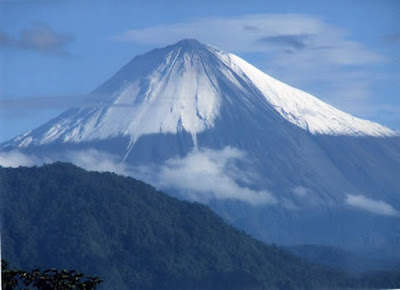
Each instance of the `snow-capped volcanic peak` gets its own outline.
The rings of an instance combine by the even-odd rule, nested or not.
[[[396,135],[396,132],[376,123],[357,118],[338,110],[310,95],[272,78],[237,56],[223,52],[211,46],[204,45],[194,40],[183,40],[178,43],[137,56],[110,79],[92,93],[94,105],[69,110],[36,130],[18,137],[6,145],[23,147],[50,143],[56,141],[77,143],[85,141],[98,140],[121,136],[126,136],[130,138],[131,147],[141,136],[147,134],[187,132],[191,134],[196,146],[196,135],[215,126],[217,120],[223,122],[225,117],[220,115],[222,106],[249,106],[243,111],[252,114],[271,114],[273,109],[284,119],[313,134],[354,135],[385,136]],[[244,120],[253,116],[239,116]]]
[[[214,126],[221,103],[220,89],[215,77],[225,73],[209,59],[214,57],[205,46],[193,40],[186,40],[165,48],[155,50],[135,58],[108,81],[94,91],[92,100],[94,105],[68,111],[51,123],[50,127],[37,138],[30,141],[40,144],[46,144],[58,140],[75,143],[85,141],[105,139],[118,136],[130,136],[132,145],[141,135],[156,133],[176,133],[182,130],[191,133],[196,143],[196,134]],[[21,147],[29,144],[20,142]]]
[[[129,135],[134,140],[144,134],[157,133],[175,133],[180,130],[184,130],[194,135],[213,126],[218,113],[221,102],[220,91],[214,74],[210,74],[210,64],[204,61],[204,57],[201,50],[180,46],[176,46],[167,53],[162,63],[149,74],[130,81],[113,94],[113,101],[101,117],[101,121],[97,126],[95,132],[90,132],[89,138],[106,138],[101,134],[112,135]],[[125,77],[129,79],[129,75]]]

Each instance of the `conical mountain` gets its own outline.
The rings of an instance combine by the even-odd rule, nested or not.
[[[86,107],[68,111],[56,120],[16,141],[15,145],[22,147],[47,144],[58,141],[75,143],[106,139],[122,136],[130,137],[132,145],[142,136],[149,134],[187,132],[193,136],[193,143],[196,143],[195,135],[215,127],[218,118],[223,122],[241,121],[267,118],[279,123],[278,116],[313,134],[383,136],[396,135],[394,131],[372,122],[355,118],[328,105],[308,94],[284,84],[270,77],[235,55],[226,53],[214,48],[189,39],[161,49],[157,49],[135,58],[112,77],[92,93],[91,103]],[[223,113],[236,117],[234,120],[227,120]]]
[[[287,244],[314,243],[343,246],[352,249],[392,248],[398,236],[400,209],[400,133],[373,122],[357,118],[341,111],[304,92],[274,79],[238,57],[194,40],[183,40],[177,43],[136,57],[91,94],[90,101],[84,106],[69,110],[42,126],[1,145],[3,151],[16,149],[51,159],[64,159],[72,151],[94,149],[111,154],[138,177],[143,178],[171,193],[187,199],[196,199],[209,204],[226,219],[264,240]]]

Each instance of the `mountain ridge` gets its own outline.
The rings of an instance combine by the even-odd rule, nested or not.
[[[111,289],[287,289],[309,289],[321,285],[353,285],[354,281],[344,272],[309,264],[277,247],[268,246],[233,228],[205,206],[177,200],[140,181],[110,173],[88,172],[71,164],[55,163],[38,167],[0,168],[0,178],[2,185],[1,198],[2,256],[15,266],[27,269],[52,267],[76,269],[101,276],[105,283],[98,288]],[[18,211],[13,210],[12,205],[18,206]]]
[[[88,172],[71,164],[59,162],[38,167],[0,168],[1,198],[2,257],[8,260],[10,265],[27,269],[52,267],[78,269],[88,274],[98,275],[104,281],[98,289],[293,289],[335,289],[345,287],[395,287],[399,280],[399,273],[392,272],[353,275],[331,268],[308,263],[276,246],[266,245],[229,225],[204,205],[177,200],[140,181],[107,172]]]

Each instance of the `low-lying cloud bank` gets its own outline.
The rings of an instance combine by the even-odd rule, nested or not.
[[[0,152],[0,166],[7,167],[31,166],[60,161],[70,162],[88,170],[97,171],[109,171],[143,180],[163,190],[179,193],[187,199],[205,203],[212,200],[236,200],[246,202],[252,205],[279,205],[288,209],[299,209],[291,198],[275,196],[266,189],[258,190],[251,185],[257,182],[257,174],[248,170],[242,170],[239,164],[249,163],[246,153],[232,147],[226,147],[221,150],[206,149],[194,150],[182,158],[171,158],[161,165],[151,165],[132,167],[122,162],[120,157],[93,149],[74,151],[69,151],[62,155],[43,158],[32,154],[26,154],[19,151]],[[400,217],[400,212],[387,202],[380,200],[375,200],[362,195],[347,194],[344,201],[346,205],[378,215]],[[314,198],[311,190],[303,186],[298,186],[292,189],[293,196],[300,200],[306,199],[308,205],[324,204],[324,201]]]
[[[0,166],[7,167],[13,167],[13,168],[21,166],[26,166],[28,167],[36,165],[40,165],[47,162],[52,162],[52,160],[47,161],[42,158],[39,158],[33,155],[30,155],[22,153],[16,150],[12,150],[14,151],[4,152],[0,152]]]
[[[400,213],[388,203],[381,200],[376,200],[366,197],[362,195],[354,195],[348,194],[345,201],[347,205],[361,209],[376,214],[380,215],[393,216],[400,216]]]
[[[130,175],[124,163],[119,161],[118,156],[113,155],[93,149],[89,149],[82,151],[71,151],[66,155],[66,159],[62,161],[67,161],[72,163],[87,170],[104,172],[108,171],[113,172],[124,175]]]
[[[172,189],[184,194],[187,199],[205,202],[213,199],[218,200],[230,199],[243,201],[255,205],[275,204],[277,202],[274,196],[266,190],[255,190],[247,186],[254,177],[254,173],[241,171],[237,166],[236,162],[246,162],[246,156],[244,152],[231,147],[227,147],[221,150],[206,149],[193,151],[183,158],[175,158],[167,160],[164,164],[135,167],[129,167],[116,156],[107,153],[92,149],[80,151],[70,151],[63,155],[44,159],[31,154],[25,154],[18,151],[0,152],[0,165],[6,167],[31,166],[58,161],[65,161],[73,163],[88,170],[103,171],[110,171],[144,180],[162,189]]]
[[[17,150],[5,152],[0,152],[0,166],[7,167],[11,167],[15,168],[21,166],[25,166],[29,167],[42,165],[46,163],[52,163],[58,161],[70,162],[87,170],[98,171],[109,171],[121,174],[127,175],[125,164],[118,162],[118,158],[113,155],[93,149],[77,151],[70,151],[59,156],[44,157],[31,154],[23,153]]]
[[[203,202],[214,199],[232,199],[247,202],[254,205],[267,204],[274,204],[277,202],[274,196],[266,190],[254,190],[244,184],[249,182],[252,177],[252,173],[241,172],[235,163],[238,161],[246,162],[246,157],[245,153],[235,148],[227,147],[221,150],[202,149],[193,151],[183,158],[175,158],[169,160],[159,167],[153,167],[141,168],[141,176],[153,175],[153,178],[143,178],[157,185],[161,188],[172,188],[177,189],[182,192],[191,199]]]

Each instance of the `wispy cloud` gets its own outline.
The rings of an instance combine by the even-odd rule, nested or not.
[[[293,188],[292,193],[299,197],[306,197],[309,193],[309,192],[308,188],[307,188],[303,186],[295,186],[297,187]]]
[[[384,60],[383,56],[369,50],[358,42],[349,40],[346,32],[334,26],[328,24],[316,17],[302,14],[262,14],[260,15],[249,15],[231,18],[206,18],[194,21],[139,29],[132,29],[114,37],[116,40],[158,45],[169,44],[184,38],[195,38],[199,40],[233,52],[259,52],[264,53],[279,50],[285,55],[289,46],[297,49],[301,48],[320,49],[316,57],[325,56],[324,63],[347,64],[353,65],[378,62]]]
[[[114,155],[104,152],[93,149],[87,149],[89,150],[73,151],[69,151],[65,156],[65,161],[68,161],[88,170],[95,171],[108,171],[118,173],[118,174],[129,175],[127,168],[125,163],[121,162],[121,159]]]
[[[384,40],[388,43],[395,44],[400,42],[400,32],[396,32],[396,33],[387,34],[384,36]]]
[[[346,196],[345,204],[367,211],[374,214],[390,216],[398,216],[400,215],[399,211],[398,211],[389,204],[387,202],[380,200],[375,200],[362,195],[350,195],[350,194]]]
[[[205,202],[213,199],[220,200],[227,199],[244,201],[254,205],[274,204],[278,202],[273,195],[267,190],[255,190],[244,184],[254,177],[251,173],[240,171],[236,165],[237,161],[247,162],[245,153],[235,148],[227,147],[221,150],[204,149],[193,151],[183,158],[175,158],[169,160],[159,168],[151,167],[141,168],[139,175],[149,182],[163,188],[173,188],[185,193],[185,195],[194,200]]]
[[[38,166],[47,163],[58,161],[70,162],[87,170],[98,171],[108,171],[120,174],[129,175],[129,173],[124,163],[117,156],[101,151],[93,149],[88,149],[86,150],[71,150],[58,155],[59,154],[51,155],[45,155],[47,156],[26,153],[16,150],[5,152],[0,152],[0,166],[6,167],[33,166],[37,165]]]
[[[238,149],[227,147],[221,150],[213,150],[209,149],[193,151],[183,158],[174,158],[169,160],[164,164],[156,166],[129,167],[116,156],[100,151],[92,149],[87,150],[69,151],[62,155],[43,158],[32,154],[27,154],[16,151],[0,153],[0,165],[6,167],[31,166],[60,160],[70,162],[88,170],[103,171],[110,171],[141,179],[154,185],[161,189],[171,189],[184,193],[186,198],[193,200],[204,202],[211,200],[222,200],[226,199],[243,201],[255,205],[276,204],[277,200],[268,190],[255,190],[245,185],[254,177],[251,173],[243,172],[236,166],[236,162],[246,162],[246,155]]]
[[[132,167],[124,163],[119,156],[93,149],[69,151],[62,154],[44,157],[33,154],[22,153],[16,150],[8,152],[0,152],[0,166],[7,167],[31,166],[58,161],[71,162],[87,170],[98,171],[110,171],[127,176],[131,176],[145,181],[156,186],[160,189],[177,191],[184,195],[186,199],[204,202],[208,202],[212,200],[235,200],[245,202],[255,206],[262,205],[274,205],[283,207],[290,210],[300,210],[304,205],[306,209],[310,206],[326,205],[326,200],[314,194],[312,190],[303,186],[297,186],[292,189],[293,196],[282,197],[276,196],[266,189],[255,189],[251,184],[258,178],[254,172],[241,170],[237,162],[248,162],[246,153],[230,146],[220,150],[208,149],[194,150],[182,158],[173,158],[160,165]],[[363,195],[354,195],[348,194],[344,201],[345,205],[379,215],[400,217],[400,212],[388,203],[382,200],[372,199]]]
[[[0,166],[7,167],[13,167],[13,168],[21,166],[28,166],[28,167],[36,165],[40,165],[46,162],[50,161],[51,160],[46,160],[42,158],[39,158],[34,155],[30,154],[26,154],[16,150],[12,151],[6,152],[0,152]]]
[[[27,97],[15,97],[13,98],[4,96],[0,96],[0,115],[4,110],[4,112],[11,111],[15,114],[15,111],[23,111],[27,110],[32,111],[36,110],[57,109],[63,109],[79,105],[85,104],[88,97],[84,95],[69,95],[67,96],[56,96],[48,97],[50,96]]]
[[[293,187],[291,193],[292,195],[285,199],[291,201],[292,206],[288,207],[295,209],[297,206],[297,209],[304,208],[315,207],[326,206],[330,206],[334,205],[331,199],[326,196],[322,194],[318,190],[300,185]],[[290,204],[286,201],[287,202],[282,204]],[[297,205],[295,206],[292,205]]]
[[[55,54],[68,55],[67,46],[75,40],[71,35],[64,33],[60,33],[55,31],[47,25],[42,23],[36,23],[30,27],[19,32],[17,37],[13,37],[4,32],[0,32],[0,47],[11,47],[15,48],[35,51],[44,54]]]
[[[263,37],[257,40],[261,42],[268,44],[276,45],[283,48],[287,47],[287,49],[300,50],[307,48],[309,44],[309,40],[311,36],[307,34],[303,34],[293,35],[287,34],[289,35],[280,35]]]

